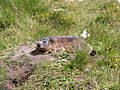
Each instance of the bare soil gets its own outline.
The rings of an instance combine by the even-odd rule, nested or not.
[[[26,45],[22,45],[18,47],[16,47],[13,51],[15,52],[11,55],[10,56],[10,58],[3,61],[5,61],[5,62],[1,62],[0,65],[5,66],[7,67],[9,71],[6,83],[6,88],[7,86],[6,90],[12,90],[17,87],[23,84],[33,72],[34,70],[34,65],[39,62],[46,60],[53,60],[57,59],[49,54],[45,54],[38,51],[37,51],[35,47],[36,47],[36,44],[32,43],[33,44]],[[9,56],[7,54],[11,54],[9,53],[11,52],[5,52],[7,53],[4,57],[5,57]],[[6,63],[6,60],[8,62],[12,62],[12,63]],[[17,63],[13,63],[13,61],[15,62],[16,61]]]

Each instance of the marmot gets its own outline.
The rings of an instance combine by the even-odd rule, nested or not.
[[[93,56],[97,53],[96,52],[90,44],[89,44],[84,40],[80,38],[73,36],[49,36],[51,37],[46,37],[41,39],[37,41],[37,45],[36,50],[39,50],[40,52],[55,53],[59,53],[64,51],[69,52],[74,52],[76,50],[82,50],[86,49],[88,53],[92,56]]]

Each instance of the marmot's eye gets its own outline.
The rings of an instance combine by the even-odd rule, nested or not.
[[[46,41],[43,41],[43,43],[46,43]]]

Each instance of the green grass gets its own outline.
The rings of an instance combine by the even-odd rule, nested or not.
[[[88,56],[86,51],[84,50],[80,50],[82,51],[76,51],[74,57],[75,58],[71,60],[70,63],[68,63],[65,67],[65,68],[67,71],[71,71],[71,72],[76,69],[80,69],[78,70],[83,71],[85,67],[88,62]],[[90,57],[89,56],[89,58],[90,58]]]
[[[111,69],[104,66],[97,66],[99,65],[95,63],[97,62],[92,61],[94,62],[87,64],[86,69],[83,70],[85,71],[80,71],[77,69],[72,70],[72,72],[64,67],[68,66],[68,63],[70,66],[70,62],[66,63],[60,60],[56,60],[58,61],[50,61],[46,62],[46,61],[41,64],[42,63],[38,63],[35,67],[36,67],[34,73],[29,78],[22,86],[18,87],[18,89],[62,89],[66,90],[64,89],[70,90],[68,89],[76,90],[81,88],[82,89],[107,89],[118,90],[119,86],[119,81],[118,70],[111,71]]]
[[[59,61],[45,62],[42,64],[40,64],[40,63],[36,65],[36,68],[33,75],[30,78],[29,76],[29,80],[26,82],[28,83],[26,83],[19,88],[20,90],[20,88],[23,89],[38,89],[36,88],[43,89],[61,89],[59,88],[64,89],[76,88],[80,87],[76,84],[75,85],[75,81],[70,77],[70,73],[65,71],[63,67],[65,66],[65,62],[64,64],[61,60],[57,60]],[[39,74],[40,71],[43,74]],[[32,79],[32,83],[31,81]],[[54,77],[51,77],[52,76]]]
[[[64,65],[58,69],[55,66],[54,70],[51,70],[51,64],[47,63],[49,67],[47,67],[46,63],[45,66],[43,66],[37,67],[41,69],[36,69],[35,74],[34,72],[33,79],[34,79],[32,82],[32,75],[28,81],[26,81],[24,85],[19,88],[24,88],[44,88],[42,87],[49,88],[63,88],[69,88],[73,87],[78,88],[89,88],[91,87],[97,89],[114,89],[114,90],[118,89],[119,85],[120,65],[120,13],[120,5],[117,1],[117,0],[103,0],[83,0],[83,2],[65,2],[65,0],[1,0],[0,3],[0,52],[4,50],[6,50],[15,45],[25,44],[28,42],[33,42],[41,38],[48,36],[67,35],[76,36],[80,37],[81,33],[85,30],[90,33],[91,37],[84,39],[89,43],[90,43],[97,52],[97,56],[101,56],[99,59],[95,60],[91,58],[90,58],[92,62],[82,62],[80,61],[78,65],[76,62],[74,65],[78,67],[83,65],[82,70],[84,71],[76,71],[77,69],[73,70],[72,73],[80,73],[77,75],[71,75],[67,77],[60,71],[67,65]],[[78,58],[84,58],[82,60],[86,60],[83,53],[83,55],[78,53],[77,57],[71,60],[73,60],[73,62],[79,61],[80,59]],[[65,57],[66,53],[65,55],[62,55],[62,58],[70,59],[69,55]],[[53,74],[54,77],[55,75],[55,80],[53,80],[53,78],[49,76],[49,73]],[[49,72],[45,74],[48,75],[44,78],[46,79],[42,79],[44,75],[48,70]],[[72,80],[74,76],[78,78],[78,80]],[[66,78],[63,81],[58,79],[58,82],[57,79],[59,76],[61,80],[62,79]],[[49,82],[50,84],[46,86],[42,85],[45,84]],[[57,10],[59,9],[63,9],[60,11],[55,11],[55,9]],[[65,70],[64,69],[65,73],[69,73],[70,72]],[[45,67],[46,69],[45,71],[41,70]],[[41,78],[40,80],[35,79],[38,77]],[[26,39],[27,37],[31,38],[30,40]],[[85,71],[88,66],[88,71]],[[54,64],[56,62],[49,62]],[[72,67],[73,63],[69,65]],[[83,74],[83,78],[81,80],[81,78]],[[66,85],[67,82],[68,87],[64,85]],[[95,86],[94,83],[98,83]],[[32,87],[28,86],[32,85]],[[58,62],[57,65],[59,65]],[[82,65],[80,65],[81,62]]]
[[[0,89],[4,89],[6,87],[4,85],[7,78],[8,69],[6,67],[2,66],[0,66]]]

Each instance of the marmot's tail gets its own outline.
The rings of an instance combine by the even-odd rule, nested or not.
[[[95,50],[91,50],[93,51],[89,54],[92,56],[93,56],[97,53],[96,52]]]

